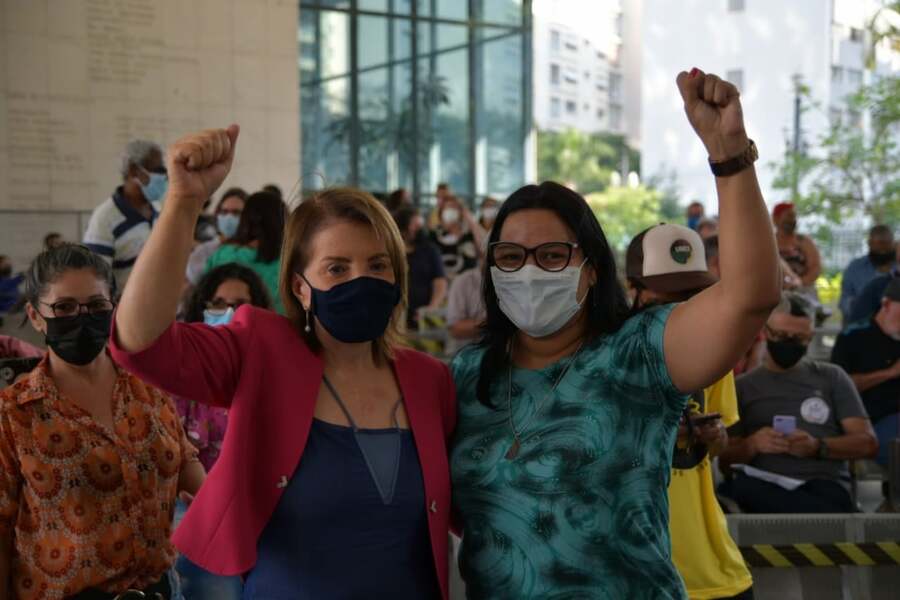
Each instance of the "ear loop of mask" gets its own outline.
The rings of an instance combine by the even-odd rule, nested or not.
[[[588,286],[588,290],[586,292],[584,297],[579,301],[577,297],[577,287],[576,290],[576,301],[579,307],[582,307],[590,294],[591,288],[594,286]],[[588,263],[588,259],[587,256],[579,267],[579,282],[584,266]]]

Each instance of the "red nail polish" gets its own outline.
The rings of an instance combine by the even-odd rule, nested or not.
[[[699,72],[700,71],[696,68],[692,68],[692,69],[689,74],[689,78],[694,78]]]

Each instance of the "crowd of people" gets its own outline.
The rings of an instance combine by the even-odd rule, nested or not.
[[[93,213],[83,245],[48,234],[44,249],[21,275],[0,255],[0,315],[20,304],[48,351],[0,337],[0,358],[31,362],[0,395],[0,598],[120,599],[129,590],[160,598],[448,598],[448,532],[462,538],[458,562],[468,598],[753,598],[753,578],[727,528],[723,505],[747,512],[854,512],[851,460],[874,459],[884,464],[897,431],[900,384],[900,259],[889,227],[872,228],[868,253],[847,267],[840,307],[845,322],[829,363],[805,358],[822,314],[814,286],[822,263],[812,238],[798,233],[795,206],[781,202],[768,214],[752,166],[758,154],[745,129],[735,86],[695,69],[677,77],[687,116],[708,152],[719,200],[719,215],[710,219],[699,202],[688,207],[687,226],[661,223],[634,236],[621,274],[600,223],[580,194],[554,182],[523,186],[503,201],[485,197],[475,213],[444,183],[436,188],[434,208],[425,212],[403,188],[380,200],[360,189],[336,188],[315,192],[289,211],[279,188],[217,191],[238,155],[238,126],[187,135],[167,150],[147,140],[127,144],[121,166],[122,183]],[[452,339],[444,362],[406,345],[436,314]]]

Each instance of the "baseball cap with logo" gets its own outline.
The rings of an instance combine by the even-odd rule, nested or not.
[[[703,289],[715,283],[716,279],[708,271],[703,240],[698,233],[686,227],[672,224],[660,224],[642,232],[632,240],[628,248],[626,258],[626,275],[629,280],[634,281],[648,289],[661,292],[682,292]]]

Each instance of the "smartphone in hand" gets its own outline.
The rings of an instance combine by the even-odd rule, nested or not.
[[[694,427],[703,426],[714,422],[717,420],[721,419],[721,414],[717,412],[712,413],[696,415],[691,417],[691,422]]]
[[[796,416],[775,415],[773,418],[773,428],[775,431],[784,435],[791,435],[796,429]]]

